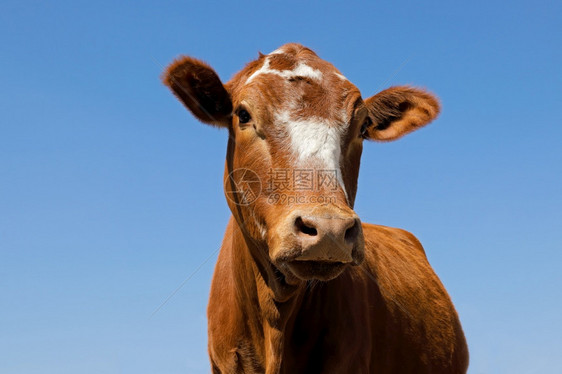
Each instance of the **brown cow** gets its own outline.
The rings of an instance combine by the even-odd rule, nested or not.
[[[362,223],[353,211],[363,140],[391,141],[423,126],[435,118],[439,111],[438,99],[423,90],[403,86],[389,88],[363,101],[358,89],[331,64],[319,58],[313,51],[298,44],[288,44],[267,55],[261,55],[224,85],[210,66],[194,58],[181,57],[169,66],[163,77],[164,82],[192,113],[202,122],[229,129],[225,171],[225,191],[232,216],[228,224],[214,274],[208,311],[209,354],[214,373],[465,373],[468,365],[467,345],[456,311],[446,291],[429,264],[422,246],[413,235],[400,229]]]

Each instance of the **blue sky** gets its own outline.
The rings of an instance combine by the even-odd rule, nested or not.
[[[392,84],[412,84],[429,88],[442,99],[442,116],[428,127],[392,144],[365,143],[356,210],[364,221],[409,229],[423,242],[430,261],[447,288],[459,312],[471,351],[470,373],[531,373],[562,372],[562,280],[560,268],[562,261],[562,93],[562,5],[558,2],[475,2],[452,4],[405,2],[385,3],[294,1],[253,3],[185,2],[28,2],[2,1],[0,10],[0,373],[209,373],[206,351],[206,302],[215,259],[229,213],[221,188],[227,133],[196,122],[158,81],[164,66],[180,53],[199,57],[210,63],[225,81],[261,51],[266,53],[289,41],[305,44],[339,68],[367,97]],[[212,256],[156,314],[151,313],[210,256]]]

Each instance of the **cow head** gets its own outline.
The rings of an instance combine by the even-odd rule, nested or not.
[[[360,265],[364,256],[364,242],[360,220],[353,211],[363,140],[392,141],[427,124],[438,115],[439,106],[435,97],[422,90],[409,87],[392,87],[364,100],[358,89],[331,64],[319,58],[313,51],[298,44],[288,44],[267,55],[261,55],[223,85],[213,69],[201,61],[188,57],[181,57],[170,65],[164,74],[164,82],[187,108],[202,122],[228,129],[229,136],[225,174],[225,191],[230,209],[246,237],[264,251],[263,255],[289,280],[331,279],[339,275],[347,265]]]

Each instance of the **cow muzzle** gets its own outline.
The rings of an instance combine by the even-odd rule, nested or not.
[[[321,211],[313,210],[309,212],[301,210],[293,212],[283,223],[283,227],[280,231],[278,250],[273,253],[272,260],[279,265],[281,270],[287,270],[298,278],[305,280],[315,279],[324,280],[330,280],[341,274],[347,265],[359,265],[364,259],[364,239],[360,220],[352,210],[340,210],[336,211],[326,210]]]

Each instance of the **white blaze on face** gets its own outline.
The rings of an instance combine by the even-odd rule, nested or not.
[[[329,171],[336,171],[337,180],[347,198],[348,198],[342,178],[340,165],[341,159],[341,148],[342,138],[348,127],[347,113],[343,109],[340,120],[330,121],[319,117],[299,118],[292,118],[291,109],[285,111],[277,112],[275,116],[275,125],[286,129],[289,136],[290,150],[295,161],[295,167],[308,167],[313,166]],[[323,75],[321,71],[313,68],[303,62],[299,62],[293,70],[278,70],[270,68],[269,56],[285,53],[282,49],[278,49],[268,55],[260,69],[251,74],[245,83],[250,83],[253,79],[262,74],[271,74],[281,77],[286,81],[292,78],[303,77],[312,79],[321,82]],[[335,73],[341,80],[347,80],[342,74]],[[345,126],[338,124],[342,119]],[[287,103],[289,108],[295,103]]]
[[[296,161],[296,167],[304,167],[308,165],[314,165],[323,169],[336,172],[338,182],[347,197],[347,193],[342,178],[340,165],[341,159],[341,149],[342,137],[347,127],[334,126],[330,121],[317,117],[313,117],[305,119],[292,119],[289,111],[284,111],[279,113],[275,117],[275,125],[286,128],[289,135],[290,148]]]

